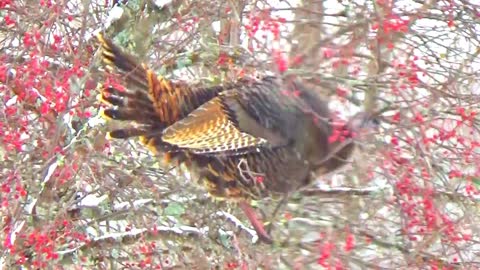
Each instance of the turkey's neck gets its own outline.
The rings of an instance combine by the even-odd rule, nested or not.
[[[347,143],[336,143],[332,144],[332,150],[335,152],[330,153],[332,157],[328,159],[325,163],[326,173],[334,171],[338,169],[347,163],[349,159],[353,152],[355,145],[355,143],[350,139],[351,140]]]
[[[329,144],[329,149],[327,159],[322,162],[317,170],[320,174],[324,174],[332,172],[338,169],[343,166],[347,163],[355,148],[355,143],[352,137],[352,134],[347,134],[341,138],[337,138],[337,140]],[[339,129],[343,131],[346,130],[350,130],[348,126],[346,125],[342,127]]]

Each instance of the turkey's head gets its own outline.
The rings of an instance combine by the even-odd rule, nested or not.
[[[379,116],[377,112],[359,112],[349,119],[348,123],[346,124],[346,128],[351,132],[356,134],[359,133],[366,131],[376,130],[379,126],[380,122],[379,120]]]
[[[323,156],[318,156],[322,158],[314,163],[314,170],[318,176],[335,171],[344,165],[348,163],[355,147],[355,141],[358,136],[370,131],[375,130],[379,124],[378,113],[360,112],[355,115],[345,124],[332,128],[332,134],[329,139],[328,150]]]

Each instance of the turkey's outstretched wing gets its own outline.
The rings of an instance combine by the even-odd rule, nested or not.
[[[141,64],[132,56],[124,52],[110,40],[98,35],[102,48],[102,58],[109,68],[116,68],[123,76],[128,89],[122,90],[108,84],[101,88],[101,100],[110,106],[102,112],[106,117],[122,121],[129,121],[127,127],[110,132],[110,137],[117,138],[138,137],[153,150],[168,151],[179,148],[198,153],[207,153],[238,154],[247,151],[256,151],[262,147],[281,147],[289,144],[302,132],[303,124],[300,120],[305,118],[305,109],[310,110],[301,99],[290,94],[298,90],[295,86],[283,85],[278,78],[268,77],[258,81],[241,80],[235,84],[205,88],[194,87],[184,84],[177,84],[155,75],[146,65]]]
[[[238,99],[240,97],[237,90],[223,92],[218,96],[195,110],[183,119],[177,122],[165,130],[161,140],[181,148],[190,150],[196,153],[210,153],[221,152],[226,155],[243,153],[248,149],[252,150],[261,147],[276,147],[285,145],[289,142],[284,138],[260,124],[243,108]]]

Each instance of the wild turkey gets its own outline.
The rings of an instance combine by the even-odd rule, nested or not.
[[[101,100],[110,106],[102,112],[107,118],[130,122],[129,127],[110,131],[109,137],[119,139],[138,137],[154,154],[163,155],[168,160],[186,164],[198,177],[212,196],[238,201],[262,239],[269,242],[270,240],[248,204],[248,200],[292,192],[310,183],[313,175],[331,172],[346,163],[354,147],[352,134],[371,120],[371,115],[366,113],[357,114],[345,125],[337,129],[333,128],[327,104],[312,91],[295,81],[271,77],[256,80],[243,78],[234,83],[205,88],[195,87],[186,84],[174,83],[156,75],[143,64],[139,64],[132,56],[124,52],[110,40],[98,35],[101,44],[103,61],[112,71],[115,67],[122,75],[127,87],[123,90],[107,84],[101,88]],[[342,135],[336,142],[329,141],[332,135]]]

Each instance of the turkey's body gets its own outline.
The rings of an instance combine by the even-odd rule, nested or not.
[[[328,139],[332,132],[328,107],[314,92],[293,81],[283,81],[274,77],[268,77],[258,80],[242,79],[232,84],[207,88],[202,88],[181,84],[176,84],[156,76],[144,65],[140,65],[130,56],[124,53],[110,41],[98,36],[102,46],[102,58],[109,68],[115,68],[123,75],[126,86],[124,91],[110,85],[102,86],[101,100],[109,106],[104,112],[105,117],[126,122],[129,126],[109,132],[111,137],[124,139],[132,137],[139,137],[141,142],[156,154],[166,156],[170,160],[185,164],[213,196],[235,200],[256,199],[275,194],[285,194],[309,184],[313,172],[327,173],[341,166],[352,152],[353,143],[348,143],[338,149],[339,143],[329,143]],[[348,124],[343,127],[343,131],[348,131]]]
[[[247,135],[243,138],[237,138],[242,135],[230,135],[220,132],[210,135],[207,127],[199,136],[204,135],[205,146],[200,148],[193,148],[191,143],[183,149],[187,160],[191,160],[193,169],[212,195],[216,197],[237,198],[260,198],[277,193],[284,194],[297,189],[309,183],[310,176],[312,169],[311,157],[319,155],[324,156],[327,150],[324,146],[329,144],[325,141],[328,136],[329,126],[320,122],[327,121],[327,115],[313,111],[308,104],[304,101],[301,92],[298,97],[293,94],[299,89],[297,84],[290,84],[288,88],[282,91],[275,78],[266,78],[256,82],[242,82],[235,88],[222,92],[211,101],[195,109],[201,112],[204,107],[207,113],[214,113],[209,110],[210,104],[216,104],[217,98],[234,125]],[[187,117],[188,120],[182,120],[164,131],[164,141],[170,142],[169,133],[178,134],[177,125],[184,129],[183,122],[196,122],[195,112]],[[185,139],[178,135],[178,145],[183,146]],[[219,142],[209,139],[221,137]],[[315,146],[318,153],[312,153]],[[325,136],[312,136],[321,133]],[[200,143],[202,138],[195,137]],[[222,129],[226,125],[218,124]],[[228,127],[224,133],[230,133]]]

